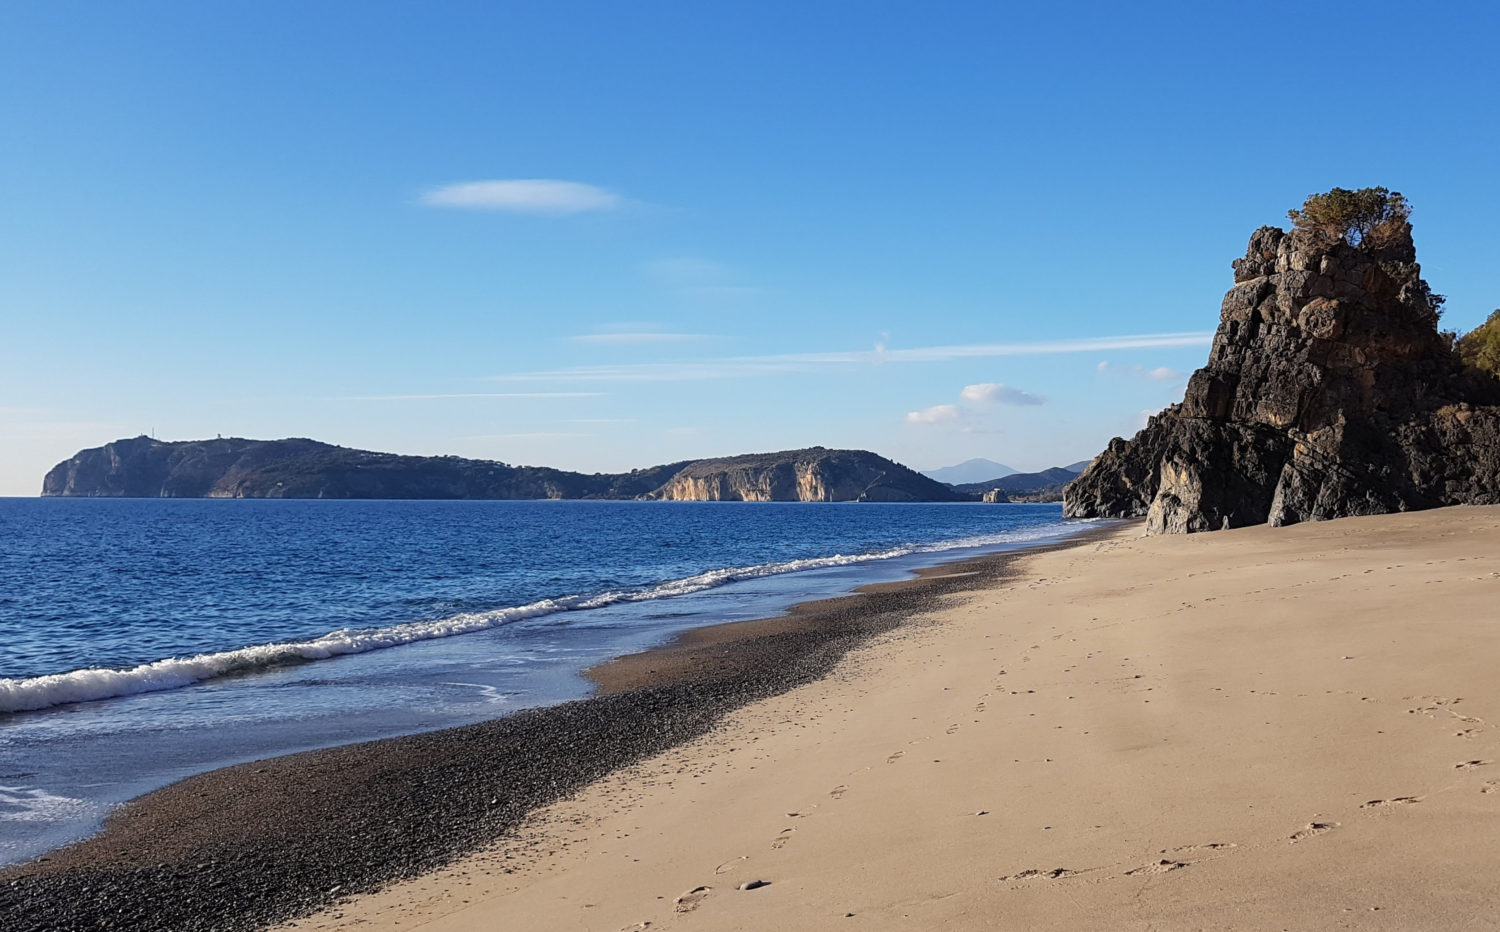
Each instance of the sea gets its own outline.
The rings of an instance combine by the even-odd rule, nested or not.
[[[1058,505],[513,501],[380,501],[0,498],[0,864],[24,861],[94,832],[111,809],[134,796],[207,769],[286,753],[470,723],[586,696],[592,687],[580,672],[606,659],[661,644],[690,627],[779,615],[797,602],[849,592],[862,584],[907,578],[917,567],[1059,539],[1088,525],[1064,520]]]

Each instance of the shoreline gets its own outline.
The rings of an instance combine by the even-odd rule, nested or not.
[[[28,863],[0,869],[0,909],[16,931],[61,928],[257,928],[310,913],[337,900],[429,871],[503,837],[529,814],[616,770],[707,733],[724,714],[759,699],[775,696],[824,676],[850,649],[935,606],[946,595],[982,587],[1007,574],[1012,563],[1024,555],[1072,547],[1115,532],[1118,523],[1019,549],[939,562],[908,580],[862,586],[849,595],[799,604],[782,617],[717,625],[686,631],[666,645],[608,662],[588,672],[601,688],[587,699],[523,711],[489,722],[266,759],[199,774],[137,798],[109,816],[101,833]]]

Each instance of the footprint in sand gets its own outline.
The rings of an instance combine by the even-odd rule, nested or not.
[[[998,879],[1003,882],[1013,882],[1052,879],[1061,879],[1077,875],[1079,871],[1059,867],[1048,870],[1036,869],[1027,869],[1016,874],[1002,876]]]
[[[1203,844],[1182,846],[1171,849],[1164,849],[1159,853],[1164,854],[1181,854],[1192,853],[1202,851],[1216,851],[1230,849],[1237,847],[1235,843],[1207,843]]]
[[[946,734],[951,735],[955,734],[960,730],[960,726],[957,722],[949,726],[946,730]]]
[[[652,927],[652,922],[648,920],[644,920],[635,924],[621,928],[620,932],[644,932]]]
[[[724,863],[715,868],[715,875],[722,875],[732,870],[742,862],[748,860],[748,856],[743,856]]]
[[[1291,835],[1288,839],[1293,843],[1302,841],[1312,837],[1326,833],[1339,826],[1338,822],[1311,822],[1307,826]]]
[[[839,799],[846,793],[848,789],[847,785],[839,785],[831,790],[828,795],[835,799]]]
[[[1152,864],[1126,871],[1124,876],[1135,876],[1145,874],[1159,874],[1171,872],[1189,866],[1186,862],[1172,860],[1163,858]]]
[[[1488,794],[1493,793],[1500,789],[1500,781],[1488,781],[1481,787],[1480,792],[1484,794]]]
[[[773,841],[770,846],[774,849],[779,849],[785,846],[790,839],[791,835],[797,831],[793,828],[786,828]]]
[[[889,764],[895,763],[904,757],[904,751],[897,751],[886,757],[886,763]]]
[[[675,911],[681,913],[691,912],[696,909],[712,890],[710,886],[699,886],[678,896],[675,900]]]
[[[1386,808],[1405,805],[1415,804],[1421,801],[1422,797],[1407,796],[1388,799],[1378,799],[1369,801],[1361,805],[1360,809],[1371,809]]]
[[[1491,762],[1487,760],[1473,760],[1453,765],[1454,769],[1466,771],[1476,769],[1479,767],[1488,765]]]

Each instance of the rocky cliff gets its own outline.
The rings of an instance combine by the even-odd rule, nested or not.
[[[1500,504],[1500,397],[1500,381],[1464,366],[1451,349],[1451,338],[1437,331],[1437,299],[1421,277],[1408,223],[1377,245],[1357,245],[1316,230],[1263,227],[1252,235],[1246,255],[1233,263],[1234,283],[1226,295],[1208,362],[1191,377],[1183,401],[1156,415],[1131,441],[1116,438],[1064,492],[1064,511],[1070,517],[1147,517],[1147,533],[1178,533],[1418,509],[1457,503]]]
[[[688,465],[648,497],[671,500],[810,501],[874,501],[889,502],[969,500],[945,485],[868,451],[814,449],[703,460]]]
[[[305,439],[266,441],[233,438],[204,441],[162,442],[138,436],[82,451],[50,470],[42,482],[44,496],[127,497],[499,499],[619,499],[652,498],[704,500],[853,501],[949,501],[962,499],[946,487],[872,453],[815,449],[714,460],[679,462],[618,474],[588,474],[462,458],[405,456],[344,448]]]

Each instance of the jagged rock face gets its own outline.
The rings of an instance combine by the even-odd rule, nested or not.
[[[667,500],[828,502],[845,501],[955,501],[967,498],[946,486],[905,467],[865,451],[848,451],[814,448],[786,453],[743,456],[699,461],[689,465],[648,497]]]
[[[1500,382],[1462,366],[1437,328],[1433,299],[1417,264],[1410,234],[1378,250],[1364,249],[1309,231],[1263,227],[1252,235],[1246,255],[1233,263],[1235,284],[1226,295],[1208,363],[1191,377],[1183,401],[1156,416],[1130,442],[1117,438],[1064,492],[1064,511],[1070,517],[1147,517],[1147,533],[1182,533],[1268,523],[1273,525],[1464,503],[1500,503],[1500,408]]]

